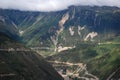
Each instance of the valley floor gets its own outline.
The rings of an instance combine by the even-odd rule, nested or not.
[[[53,66],[64,79],[65,80],[75,80],[73,79],[77,80],[75,79],[80,80],[82,79],[83,80],[98,80],[100,79],[96,76],[88,72],[86,65],[87,64],[79,63],[73,63],[67,62],[53,61],[47,61],[53,65]],[[75,69],[72,69],[74,65]],[[82,72],[82,76],[81,74]]]

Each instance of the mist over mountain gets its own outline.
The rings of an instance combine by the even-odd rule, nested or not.
[[[17,36],[21,37],[22,42],[26,44],[26,45],[30,47],[34,46],[43,47],[57,48],[61,46],[74,46],[78,43],[90,41],[91,42],[97,42],[97,43],[106,41],[113,38],[117,36],[119,36],[120,32],[120,22],[119,24],[120,18],[120,8],[114,7],[102,6],[104,7],[93,6],[95,7],[87,6],[70,6],[69,9],[61,11],[51,12],[36,12],[24,11],[4,9],[0,9],[0,13],[1,29],[0,31],[13,36]]]
[[[5,9],[14,9],[18,10],[31,11],[41,11],[43,12],[56,11],[67,9],[68,7],[73,5],[76,6],[80,5],[83,6],[113,6],[120,7],[120,1],[118,0],[43,0],[45,1],[41,0],[18,0],[20,1],[16,0],[11,0],[13,1],[6,0],[2,0],[0,1],[1,5],[0,3],[0,8]]]
[[[9,9],[11,8],[0,9],[0,32],[7,35],[7,36],[12,37],[12,40],[16,39],[18,35],[20,42],[25,45],[23,46],[21,46],[17,43],[13,41],[4,35],[0,35],[0,39],[2,42],[0,43],[0,47],[12,47],[16,48],[18,46],[19,47],[26,48],[24,46],[25,46],[30,48],[31,52],[20,52],[15,52],[11,54],[9,54],[10,52],[5,53],[5,56],[3,53],[5,52],[0,52],[1,53],[0,59],[2,66],[5,65],[5,69],[0,65],[0,69],[4,69],[3,72],[7,70],[6,69],[11,70],[15,73],[20,74],[20,79],[22,74],[22,76],[26,77],[25,73],[26,74],[29,75],[33,75],[33,77],[30,77],[28,80],[32,79],[37,80],[39,80],[36,78],[40,78],[39,74],[44,74],[42,78],[44,79],[42,80],[50,80],[48,79],[54,80],[53,78],[55,78],[55,80],[58,80],[57,78],[62,79],[54,69],[50,68],[52,70],[49,70],[48,66],[50,67],[48,63],[47,62],[43,61],[42,63],[41,59],[43,59],[39,54],[45,57],[46,60],[50,61],[49,63],[52,64],[55,69],[59,72],[62,77],[67,76],[67,77],[72,79],[79,80],[79,78],[85,79],[104,80],[108,80],[113,79],[118,80],[120,77],[119,72],[120,74],[120,64],[119,66],[120,58],[120,48],[120,8],[111,6],[116,2],[111,2],[111,0],[110,0],[110,4],[105,1],[101,2],[102,4],[105,2],[110,5],[108,6],[101,6],[103,5],[97,6],[70,6],[65,8],[50,10],[55,12],[46,12],[49,9],[45,9],[44,8],[45,12],[42,12],[44,10],[33,10],[32,12],[30,7],[30,11],[20,11],[22,8],[18,10],[13,10],[13,8]],[[8,68],[11,67],[12,63],[16,63],[14,68]],[[25,63],[28,63],[31,67],[27,69],[27,67]],[[75,4],[73,3],[75,2],[71,3],[72,0],[70,0],[70,4]],[[91,1],[96,2],[98,1],[93,0]],[[34,73],[36,73],[39,75],[34,75]],[[61,11],[55,11],[57,10],[63,10]],[[10,66],[6,68],[6,65]],[[37,52],[38,53],[34,53],[33,51]],[[53,75],[57,76],[58,77],[54,77]],[[78,3],[76,1],[75,5]],[[29,70],[32,69],[30,73]],[[18,58],[17,60],[16,62],[16,58]],[[69,2],[66,3],[69,4]],[[61,9],[66,9],[64,10]],[[39,72],[36,71],[41,71]],[[62,73],[60,72],[63,71]],[[27,80],[26,78],[24,79]]]

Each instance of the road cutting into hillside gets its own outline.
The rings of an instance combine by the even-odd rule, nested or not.
[[[62,76],[63,76],[65,80],[73,80],[69,77],[75,78],[89,80],[98,80],[100,79],[96,76],[88,72],[86,64],[80,63],[73,63],[67,62],[53,61],[47,61],[53,65],[53,67],[56,67],[56,65],[59,66],[57,65],[62,66],[64,66],[62,65],[70,67],[73,66],[78,66],[77,69],[76,69],[72,72],[68,72],[65,74],[62,73],[62,69],[57,71],[59,72],[58,73]],[[84,74],[87,75],[85,76],[80,76],[79,74],[81,71],[85,71]],[[92,78],[86,77],[87,76],[90,76]],[[57,70],[57,69],[56,68],[56,70]]]

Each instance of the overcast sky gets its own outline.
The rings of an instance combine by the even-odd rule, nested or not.
[[[56,11],[66,9],[70,6],[73,5],[88,5],[95,6],[93,5],[104,6],[115,6],[120,7],[120,0],[0,0],[0,8],[7,9],[15,9],[22,10],[37,11],[46,11],[44,12],[49,11]]]

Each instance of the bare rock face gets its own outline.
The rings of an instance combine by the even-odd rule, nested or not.
[[[93,6],[95,7],[87,6],[72,6],[67,9],[62,11],[54,12],[29,12],[25,11],[9,10],[0,9],[0,31],[8,33],[8,34],[11,33],[15,36],[18,35],[21,37],[22,37],[22,41],[28,46],[49,47],[55,47],[54,51],[57,51],[57,46],[58,48],[59,44],[65,44],[62,46],[72,46],[72,45],[86,41],[94,41],[96,42],[106,40],[116,36],[117,35],[119,35],[120,31],[120,22],[119,24],[120,18],[120,9],[116,7],[103,7]],[[2,26],[6,26],[6,31],[5,29],[4,31]],[[42,45],[40,44],[42,41]]]
[[[57,50],[58,38],[61,32],[63,32],[63,31],[65,27],[64,26],[65,22],[69,19],[69,14],[67,13],[63,15],[61,20],[60,20],[58,24],[59,24],[59,29],[55,32],[57,33],[53,33],[56,35],[51,36],[51,39],[53,43],[55,48],[54,50],[56,53]]]

